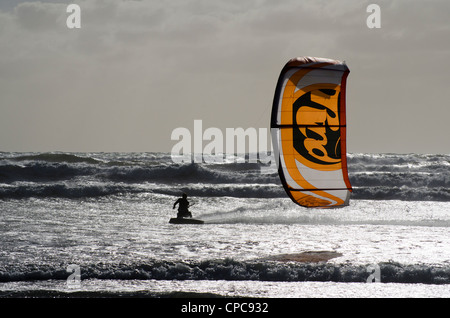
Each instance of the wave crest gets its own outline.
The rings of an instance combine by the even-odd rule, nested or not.
[[[276,168],[260,163],[244,162],[228,162],[217,164],[196,163],[178,164],[173,163],[169,154],[151,153],[135,153],[131,154],[117,153],[32,153],[28,154],[0,153],[0,198],[15,198],[35,196],[57,196],[75,198],[123,193],[139,193],[143,191],[162,194],[173,194],[172,187],[177,189],[191,187],[190,194],[198,196],[228,196],[265,198],[285,197]],[[348,159],[349,178],[354,190],[352,199],[385,199],[450,201],[450,155],[424,155],[412,154],[406,155],[384,154],[349,154]]]
[[[80,266],[81,280],[86,279],[158,280],[241,280],[264,281],[284,281],[288,282],[307,281],[366,282],[370,274],[369,268],[373,268],[373,265],[363,265],[268,261],[238,261],[230,259],[222,260],[207,260],[195,262],[186,262],[154,261],[147,264],[91,264]],[[438,267],[422,264],[406,265],[390,262],[378,264],[380,273],[381,283],[450,284],[450,267]],[[58,267],[53,267],[49,265],[17,265],[12,268],[0,267],[0,282],[6,282],[36,280],[66,280],[69,275],[66,271],[66,266]]]

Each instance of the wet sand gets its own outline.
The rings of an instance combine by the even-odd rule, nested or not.
[[[337,252],[331,251],[306,251],[308,252],[275,255],[264,259],[267,260],[285,262],[297,262],[312,263],[325,262],[333,258],[342,256],[342,254]]]

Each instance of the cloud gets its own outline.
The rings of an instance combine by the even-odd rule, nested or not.
[[[51,30],[57,27],[62,25],[62,20],[63,22],[61,11],[65,9],[65,6],[61,4],[48,3],[34,2],[25,2],[17,5],[14,9],[14,16],[16,20],[17,25],[31,31],[38,31],[38,32]]]
[[[431,147],[425,140],[442,135],[448,110],[442,109],[448,77],[441,64],[449,57],[448,1],[435,0],[432,5],[417,1],[378,1],[381,8],[382,29],[370,30],[366,25],[368,1],[345,0],[335,1],[248,1],[174,0],[170,1],[78,0],[82,13],[82,28],[70,30],[65,26],[67,2],[23,2],[0,12],[0,104],[0,144],[7,150],[171,151],[170,133],[175,127],[192,127],[194,119],[203,119],[204,126],[225,127],[267,127],[275,83],[283,64],[293,56],[310,55],[346,60],[351,70],[348,89],[349,147],[351,151],[412,151],[420,140],[423,151],[438,151],[442,146]],[[411,128],[430,116],[424,106],[441,115],[436,117],[437,124],[422,132]],[[386,142],[393,131],[399,136],[396,142]],[[416,137],[416,145],[408,135]],[[435,144],[443,143],[442,136]],[[380,124],[387,128],[379,131]]]

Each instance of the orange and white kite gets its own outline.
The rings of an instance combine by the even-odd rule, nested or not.
[[[272,111],[271,122],[272,139],[278,166],[279,175],[282,183],[287,193],[295,203],[307,207],[336,207],[348,205],[352,189],[348,176],[346,150],[346,124],[345,103],[346,81],[349,71],[345,63],[335,60],[311,57],[298,57],[290,60],[281,71],[276,88]]]

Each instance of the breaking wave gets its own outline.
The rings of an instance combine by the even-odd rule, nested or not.
[[[40,196],[50,196],[74,198],[145,192],[173,195],[186,188],[192,196],[271,197],[285,197],[285,193],[280,183],[275,167],[260,163],[246,162],[225,162],[218,164],[195,163],[177,164],[173,163],[169,154],[163,153],[0,153],[0,198],[17,198]],[[354,189],[352,199],[382,199],[450,201],[450,155],[388,154],[349,154],[348,159],[349,178]]]
[[[147,280],[229,280],[272,281],[295,282],[301,281],[366,282],[374,265],[364,265],[317,263],[284,262],[268,261],[238,261],[231,259],[223,260],[208,260],[195,262],[181,261],[177,262],[163,261],[154,261],[147,264],[90,264],[80,266],[81,279]],[[378,264],[380,273],[380,283],[450,284],[450,267],[436,267],[421,264],[413,265],[405,265],[397,263],[390,262]],[[49,265],[29,265],[17,264],[10,268],[6,267],[0,268],[0,282],[55,280],[66,280],[69,275],[66,269],[67,265],[59,267],[53,267]]]

